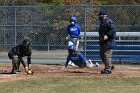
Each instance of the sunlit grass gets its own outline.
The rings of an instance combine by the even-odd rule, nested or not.
[[[15,82],[0,83],[0,93],[140,93],[140,78],[67,78],[49,77],[48,78],[44,78],[28,80],[14,81]]]

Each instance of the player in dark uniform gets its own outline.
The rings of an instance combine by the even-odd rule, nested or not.
[[[82,53],[76,51],[74,45],[70,45],[68,48],[68,50],[69,54],[68,54],[66,63],[65,64],[65,68],[67,68],[69,60],[70,61],[71,61],[76,65],[81,68],[84,67],[99,67],[99,64],[96,62],[94,65],[90,60],[86,60],[86,59],[83,55]]]
[[[28,39],[24,39],[26,40],[23,40],[22,44],[19,45],[11,49],[8,53],[9,60],[10,58],[12,61],[12,67],[11,74],[16,74],[16,72],[19,72],[19,67],[21,62],[25,70],[25,74],[29,68],[30,70],[31,68],[31,54],[30,43]],[[25,63],[23,59],[22,58],[24,57],[27,56],[27,66]]]

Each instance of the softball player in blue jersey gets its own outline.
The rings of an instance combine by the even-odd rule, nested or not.
[[[82,53],[76,51],[74,45],[70,45],[68,48],[68,50],[69,54],[68,54],[66,63],[65,64],[65,68],[67,68],[69,60],[70,61],[71,61],[76,65],[81,68],[84,67],[99,67],[99,64],[97,62],[94,64],[90,61],[86,60],[86,58],[84,58],[83,54],[82,56]]]
[[[70,23],[67,27],[66,31],[67,33],[67,37],[66,38],[68,41],[68,46],[73,45],[77,46],[76,47],[76,52],[78,50],[79,42],[79,38],[81,29],[79,25],[77,23],[77,18],[73,16],[70,18]]]

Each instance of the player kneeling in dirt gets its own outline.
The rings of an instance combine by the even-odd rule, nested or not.
[[[69,60],[70,61],[71,61],[80,68],[85,67],[92,67],[90,68],[95,67],[99,67],[99,64],[96,62],[94,65],[90,60],[86,60],[82,54],[82,53],[79,52],[75,50],[75,49],[74,45],[70,45],[68,48],[68,50],[69,54],[68,54],[66,63],[65,64],[65,68],[67,68]]]
[[[26,39],[21,42],[23,43],[11,49],[8,53],[9,60],[10,58],[12,61],[12,69],[10,73],[12,74],[16,74],[16,72],[20,72],[19,69],[20,64],[21,62],[25,70],[25,72],[26,74],[28,70],[31,69],[31,54],[30,43],[28,39]],[[22,58],[24,57],[27,56],[27,67],[23,60]]]

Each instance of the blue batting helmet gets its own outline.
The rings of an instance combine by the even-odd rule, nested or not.
[[[73,16],[69,19],[72,21],[77,21],[77,18],[74,16]]]
[[[70,45],[69,47],[68,45],[68,49],[72,49],[75,50],[75,46],[74,45]]]
[[[74,45],[70,45],[69,47],[68,45],[68,51],[70,54],[74,54],[75,50],[75,46]]]

